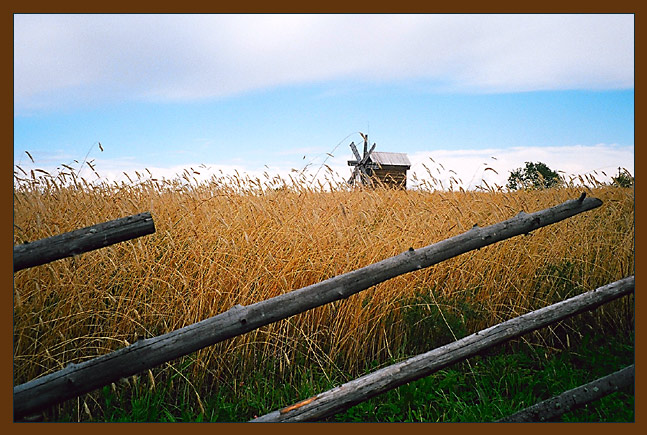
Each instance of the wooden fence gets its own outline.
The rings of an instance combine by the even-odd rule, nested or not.
[[[467,232],[419,249],[412,248],[401,254],[351,272],[284,294],[245,307],[238,305],[218,315],[160,336],[140,340],[130,346],[79,364],[69,364],[66,368],[14,387],[14,419],[20,419],[32,415],[57,403],[67,400],[224,340],[240,335],[263,326],[328,303],[345,298],[394,277],[430,266],[459,255],[563,220],[602,205],[602,201],[582,194],[579,199],[570,200],[551,208],[528,214],[521,212],[511,219],[483,228],[476,225]],[[430,373],[428,366],[436,367],[432,372],[469,356],[483,349],[620,297],[633,291],[634,285],[633,276],[543,309],[497,325],[443,347],[390,367],[299,403],[259,418],[255,421],[285,421],[316,420],[333,414],[382,392]],[[441,365],[431,364],[438,357]]]
[[[580,407],[634,383],[635,375],[635,364],[632,365],[596,380],[565,392],[557,396],[527,408],[499,421],[501,422],[536,422],[547,421],[573,409]]]
[[[14,246],[13,251],[13,272],[51,262],[60,259],[69,257],[124,241],[154,233],[156,229],[150,212],[145,212],[139,214],[126,217],[80,229],[70,232],[35,241]]]
[[[257,418],[251,421],[258,422],[281,422],[316,421],[338,413],[352,406],[389,390],[431,374],[435,372],[518,336],[544,327],[628,294],[634,291],[634,277],[629,277],[566,300],[520,316],[480,331],[441,347],[379,370],[312,397],[300,402]]]

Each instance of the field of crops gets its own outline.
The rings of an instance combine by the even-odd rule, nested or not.
[[[32,183],[17,184],[14,190],[14,245],[145,211],[152,212],[156,228],[155,234],[15,273],[14,280],[14,385],[120,348],[142,337],[156,336],[224,312],[236,304],[247,305],[324,280],[414,248],[422,247],[469,230],[475,223],[481,227],[514,217],[519,211],[534,212],[578,197],[582,191],[605,202],[601,207],[548,227],[466,254],[424,270],[397,277],[344,300],[329,304],[194,353],[190,370],[182,374],[196,391],[254,372],[259,361],[275,360],[278,375],[297,362],[328,372],[362,373],[368,363],[413,354],[634,273],[634,190],[604,186],[509,192],[492,189],[484,191],[349,189],[341,186],[313,187],[305,183],[225,177],[198,182],[187,175],[171,181],[141,179],[134,182],[92,185],[79,178],[32,177]],[[624,298],[592,313],[599,328],[623,330],[633,329],[633,299]],[[567,322],[526,338],[550,349],[568,346],[581,336],[576,324]],[[170,374],[162,368],[148,372],[153,383]]]

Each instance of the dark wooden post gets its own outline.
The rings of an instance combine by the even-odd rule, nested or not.
[[[150,212],[141,213],[65,233],[36,241],[14,246],[13,251],[13,272],[23,269],[40,265],[60,259],[76,255],[131,239],[154,233],[155,227]]]
[[[634,383],[635,373],[635,365],[631,365],[616,372],[570,390],[549,399],[536,404],[499,421],[502,422],[538,422],[549,421],[558,417],[565,413],[583,406],[621,389],[629,386]]]

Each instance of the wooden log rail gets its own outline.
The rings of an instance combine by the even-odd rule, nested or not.
[[[456,341],[361,377],[295,404],[254,419],[252,422],[293,422],[316,421],[331,416],[357,404],[389,390],[431,374],[492,347],[524,334],[544,327],[579,313],[590,310],[634,291],[634,277],[632,276],[560,302],[520,316],[480,331]]]
[[[13,273],[23,269],[48,263],[60,259],[69,257],[124,241],[147,235],[155,232],[155,227],[150,211],[106,222],[43,239],[14,246],[13,251]]]
[[[538,422],[549,421],[556,418],[567,412],[583,406],[621,389],[629,386],[634,383],[635,375],[635,365],[631,365],[608,375],[578,387],[574,388],[554,397],[536,404],[499,421],[500,422]]]
[[[552,224],[602,205],[602,201],[595,198],[586,198],[584,192],[580,197],[547,209],[528,214],[521,212],[511,219],[483,228],[476,226],[464,233],[422,248],[409,250],[371,265],[244,307],[238,304],[226,312],[160,336],[140,340],[134,344],[105,355],[77,364],[71,364],[61,370],[14,387],[14,419],[33,414],[50,406],[143,371],[211,345],[319,306],[345,298],[399,275],[425,268],[459,255]]]

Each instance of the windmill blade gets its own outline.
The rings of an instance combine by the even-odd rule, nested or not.
[[[372,162],[369,163],[370,154],[374,151],[376,144],[374,143],[368,151],[367,148],[368,136],[360,133],[364,141],[364,155],[361,157],[354,142],[351,142],[350,147],[357,161],[348,161],[349,166],[354,166],[352,174],[348,181],[348,184],[354,185],[358,180],[362,183],[370,182],[369,169],[374,169],[380,166]]]
[[[375,142],[372,147],[370,149],[364,156],[361,160],[359,164],[361,165],[365,165],[369,158],[371,153],[372,153],[376,146]]]
[[[371,185],[373,184],[371,175],[365,167],[362,167],[361,173],[360,175],[361,183],[364,185]]]
[[[355,182],[357,175],[359,166],[355,166],[353,169],[352,174],[348,181],[348,184],[353,185],[355,184]]]
[[[359,153],[356,146],[355,146],[354,142],[351,142],[350,147],[357,160],[358,164],[362,159],[362,158]]]
[[[368,156],[372,153],[376,146],[376,143],[374,143],[368,152],[367,155]]]
[[[363,175],[368,176],[367,168],[363,165],[358,165],[359,170]]]

